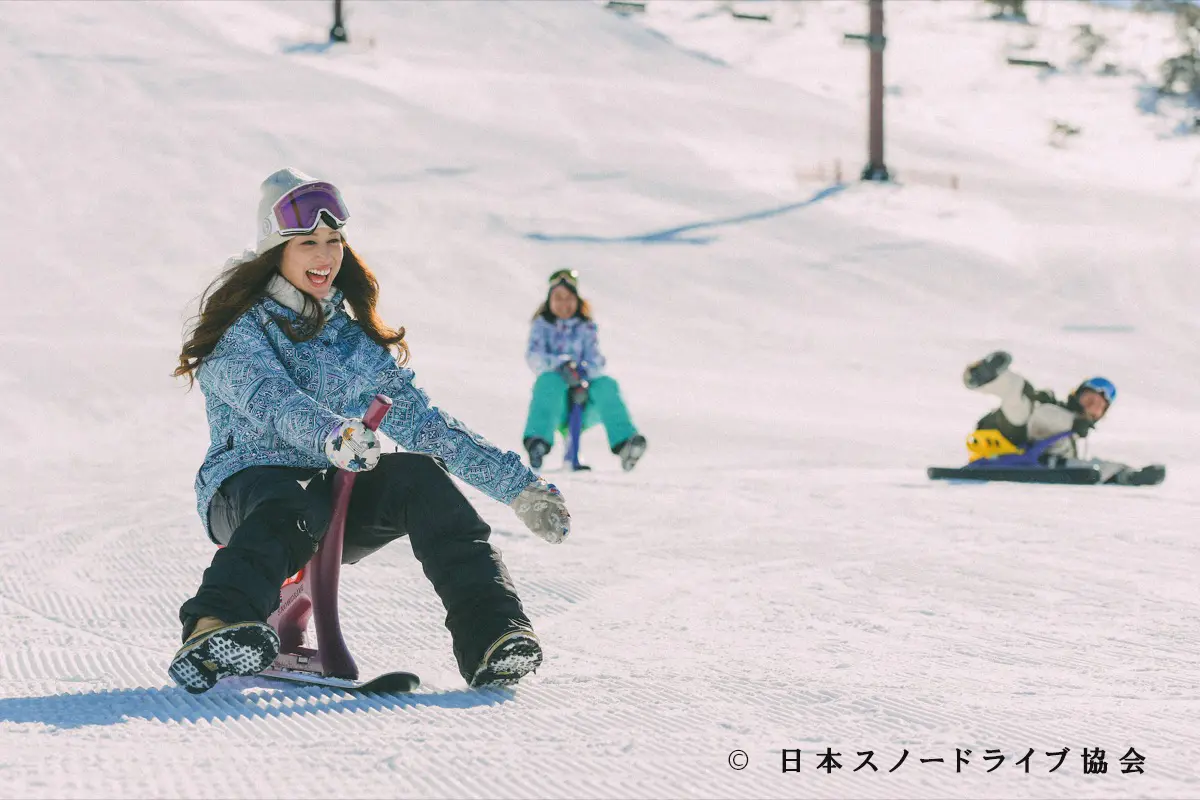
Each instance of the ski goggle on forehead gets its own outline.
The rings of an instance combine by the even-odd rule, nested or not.
[[[286,236],[311,232],[319,225],[322,211],[335,221],[338,227],[345,225],[349,218],[349,212],[338,189],[328,182],[310,182],[297,187],[284,194],[272,207],[271,213],[264,223],[268,234],[276,232]]]
[[[553,273],[550,277],[548,283],[552,285],[561,282],[565,282],[576,288],[578,284],[578,272],[573,269],[562,269]]]

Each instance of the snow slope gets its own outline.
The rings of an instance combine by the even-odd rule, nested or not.
[[[0,315],[0,435],[14,446],[0,488],[0,797],[959,797],[1198,797],[1196,540],[1198,286],[1196,139],[1173,134],[1185,110],[1165,102],[1149,113],[1135,72],[1101,77],[1084,68],[1044,77],[1003,63],[1029,36],[1060,43],[1080,18],[1127,34],[1110,59],[1131,69],[1162,51],[1166,19],[1063,3],[1031,3],[1037,30],[988,21],[977,2],[889,4],[889,162],[901,184],[836,186],[813,176],[838,158],[852,174],[863,161],[866,54],[840,37],[867,24],[862,3],[747,3],[775,14],[772,23],[737,22],[711,2],[652,2],[645,16],[622,18],[591,2],[346,3],[353,51],[321,51],[329,3],[208,2],[0,3],[0,166],[9,200],[5,314]],[[467,489],[488,521],[548,652],[544,668],[514,691],[466,692],[454,666],[439,602],[402,542],[343,574],[345,634],[365,673],[411,668],[425,684],[411,697],[359,697],[256,680],[228,681],[199,699],[171,686],[164,669],[179,639],[176,615],[213,553],[196,520],[191,482],[208,441],[201,397],[171,378],[183,324],[224,259],[250,242],[259,180],[285,163],[338,182],[354,210],[350,239],[381,277],[383,318],[407,326],[418,382],[439,405],[504,447],[518,448],[531,379],[522,359],[528,320],[553,268],[575,266],[600,319],[603,349],[651,449],[634,473],[621,473],[597,429],[583,439],[591,474],[551,473],[573,509],[572,539],[554,548],[528,534],[508,510]],[[1093,453],[1133,463],[1167,462],[1168,482],[1149,489],[938,485],[925,480],[924,467],[963,460],[962,438],[990,404],[960,386],[963,365],[1002,346],[1026,376],[1062,393],[1093,372],[1113,378],[1122,396],[1094,436]],[[1059,149],[1046,143],[1055,116],[1085,128]],[[1105,748],[1108,774],[1083,775],[1082,748]],[[1145,775],[1120,774],[1128,747],[1146,757]],[[833,775],[815,769],[826,747],[843,755]],[[782,771],[782,750],[801,750],[800,774]],[[1008,759],[989,774],[988,748]],[[1029,774],[1013,763],[1032,747]],[[855,770],[868,750],[878,770]]]

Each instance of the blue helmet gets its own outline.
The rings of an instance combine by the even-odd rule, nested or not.
[[[1077,394],[1084,389],[1090,389],[1102,395],[1110,406],[1114,402],[1117,395],[1117,390],[1114,384],[1106,378],[1100,377],[1093,377],[1080,384],[1075,393]]]

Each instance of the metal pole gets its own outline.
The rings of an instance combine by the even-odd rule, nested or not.
[[[330,40],[333,42],[348,42],[348,36],[343,24],[342,9],[342,0],[334,0],[334,24],[330,31]]]
[[[867,39],[870,52],[869,59],[870,90],[869,109],[869,160],[862,174],[862,180],[888,181],[889,177],[884,158],[884,91],[883,58],[885,46],[883,0],[869,0],[869,35]]]

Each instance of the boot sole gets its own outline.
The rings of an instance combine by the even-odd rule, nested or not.
[[[539,642],[532,633],[517,631],[506,635],[496,643],[485,657],[483,663],[470,682],[472,688],[507,686],[515,684],[524,676],[535,671],[542,664],[543,654]]]
[[[279,652],[280,644],[277,634],[269,625],[259,622],[244,622],[216,629],[188,642],[176,653],[168,670],[171,679],[191,693],[198,694],[208,691],[224,677],[255,675],[271,665]]]

